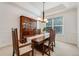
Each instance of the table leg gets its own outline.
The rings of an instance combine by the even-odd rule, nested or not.
[[[44,43],[43,41],[43,47],[42,54],[44,57]]]

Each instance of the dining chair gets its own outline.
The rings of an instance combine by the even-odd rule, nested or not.
[[[18,36],[17,27],[16,29],[12,29],[12,36],[13,48],[13,57],[15,53],[17,56],[23,56],[30,55],[31,52],[32,55],[33,57],[33,50],[31,46],[31,44],[27,43],[27,42],[22,44],[22,42],[21,44],[18,38]]]
[[[47,41],[44,42],[44,53],[50,56],[50,50],[54,51],[53,45],[54,47],[55,45],[55,31],[52,29],[50,29],[49,34],[50,32],[50,36]]]

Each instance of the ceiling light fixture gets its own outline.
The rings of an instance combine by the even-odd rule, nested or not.
[[[46,17],[45,19],[45,15],[44,8],[45,2],[43,2],[43,9],[42,18],[39,18],[37,19],[43,23],[47,23],[48,22]]]

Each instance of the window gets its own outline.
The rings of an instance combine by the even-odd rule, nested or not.
[[[48,23],[46,23],[46,27],[52,27],[52,19],[48,19]]]
[[[52,28],[52,19],[48,19],[48,23],[46,23],[46,31],[48,31],[48,29]]]
[[[55,17],[54,20],[54,28],[57,34],[63,34],[63,26],[64,28],[63,23],[63,17],[61,16],[59,17]]]

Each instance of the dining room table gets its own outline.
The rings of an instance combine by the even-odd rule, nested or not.
[[[29,36],[29,37],[27,37],[27,41],[28,43],[31,43],[32,47],[34,53],[34,49],[35,49],[35,42],[37,42],[38,44],[42,44],[42,47],[45,45],[43,43],[44,43],[44,41],[46,41],[48,37],[49,38],[50,37],[50,33],[47,32],[44,32],[40,34],[36,34],[37,35]],[[42,55],[44,55],[44,47],[41,52],[42,52]],[[41,40],[40,37],[44,37]],[[39,46],[38,46],[39,47]],[[40,48],[39,49],[40,49]]]

